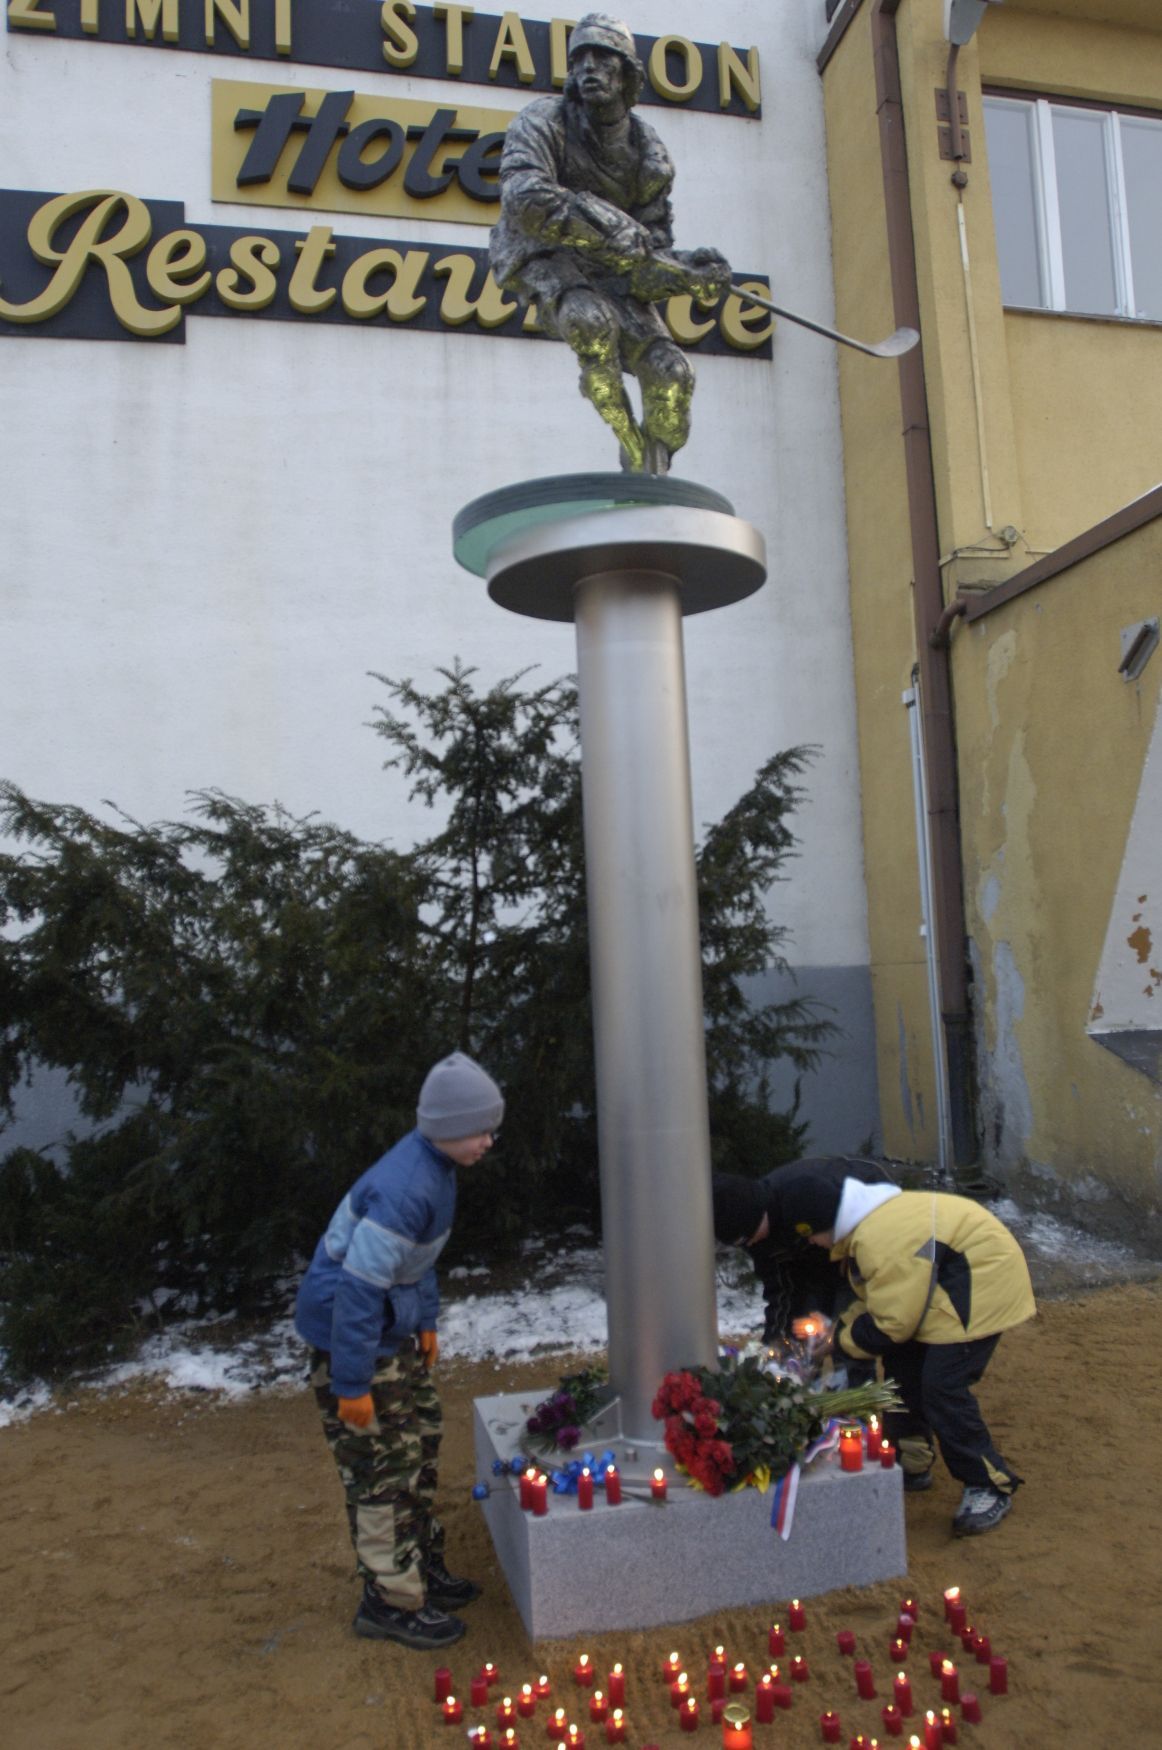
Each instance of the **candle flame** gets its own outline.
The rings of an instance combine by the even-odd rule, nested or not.
[[[662,1467],[656,1467],[653,1473],[653,1477],[655,1481],[660,1481],[664,1480],[664,1473]]]
[[[668,1662],[677,1669],[680,1663],[680,1654],[676,1651],[672,1651],[669,1656]]]
[[[522,1687],[522,1696],[526,1698],[530,1697],[532,1693],[532,1686],[526,1682]]]
[[[586,1478],[589,1478],[591,1473],[588,1467],[583,1467],[581,1475]]]
[[[948,1659],[942,1660],[942,1673],[947,1675],[955,1673],[955,1667],[952,1661]]]
[[[620,1662],[616,1662],[613,1667],[613,1674],[621,1674],[622,1670],[622,1666]]]
[[[949,1602],[954,1602],[960,1599],[960,1586],[953,1586],[946,1589],[944,1593],[945,1600]]]
[[[791,1602],[793,1608],[797,1609],[800,1602],[798,1598],[794,1598]]]
[[[583,1652],[579,1657],[579,1665],[583,1667],[587,1665],[589,1661],[589,1656]]]
[[[745,1664],[742,1660],[736,1663],[734,1668],[735,1672],[740,1674],[745,1672]]]

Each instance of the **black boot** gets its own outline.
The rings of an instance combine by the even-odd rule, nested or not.
[[[482,1588],[470,1579],[456,1577],[449,1573],[440,1554],[428,1557],[423,1568],[428,1602],[441,1608],[448,1607],[462,1608],[481,1596]]]
[[[361,1637],[393,1641],[419,1650],[443,1648],[459,1640],[466,1632],[466,1626],[459,1618],[447,1614],[429,1603],[414,1612],[388,1605],[371,1582],[365,1582],[363,1596],[353,1624],[355,1633]]]

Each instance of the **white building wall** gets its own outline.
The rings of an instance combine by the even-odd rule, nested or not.
[[[456,656],[476,665],[485,684],[532,663],[546,679],[574,668],[572,629],[508,616],[450,558],[450,520],[468,499],[524,477],[616,467],[615,442],[577,391],[575,361],[562,345],[473,335],[187,316],[184,345],[0,336],[0,582],[4,621],[0,770],[34,795],[95,807],[107,797],[141,819],[178,815],[188,789],[211,787],[324,815],[363,835],[406,844],[429,826],[382,764],[384,744],[364,726],[385,695],[368,670],[427,681]],[[818,1146],[855,1146],[875,1125],[836,367],[829,344],[780,322],[772,361],[712,356],[699,361],[693,435],[676,472],[722,491],[768,540],[771,580],[755,598],[686,623],[695,820],[713,819],[744,789],[762,759],[794,742],[819,744],[798,826],[801,853],[771,901],[800,968],[824,968],[850,1045],[841,1081],[858,1108],[836,1128],[834,1076],[817,1079]],[[7,34],[0,59],[0,184],[52,192],[101,187],[185,203],[186,222],[299,232],[329,222],[339,234],[483,247],[486,228],[216,204],[210,198],[210,83],[213,76],[516,108],[525,94],[382,74]],[[821,0],[722,0],[711,10],[690,0],[636,0],[633,28],[760,47],[763,120],[649,108],[679,168],[674,197],[678,246],[714,243],[741,268],[770,275],[777,300],[829,321],[833,306],[821,94],[813,59],[825,27]]]

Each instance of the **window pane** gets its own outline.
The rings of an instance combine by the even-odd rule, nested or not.
[[[985,99],[984,112],[1003,302],[1009,306],[1046,307],[1038,237],[1032,106],[1007,100]]]
[[[1105,140],[1107,120],[1103,114],[1053,110],[1053,131],[1067,309],[1098,314],[1117,314],[1117,293],[1111,235],[1111,222]]]
[[[1141,118],[1121,117],[1120,121],[1133,272],[1136,315],[1162,320],[1162,125]]]

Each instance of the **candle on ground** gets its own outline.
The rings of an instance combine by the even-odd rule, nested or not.
[[[525,1718],[530,1717],[535,1713],[536,1703],[536,1697],[530,1684],[526,1683],[522,1687],[521,1692],[517,1699],[517,1709],[518,1715]]]
[[[584,1750],[585,1741],[583,1731],[576,1723],[570,1722],[564,1742],[568,1750]]]
[[[488,1698],[488,1681],[484,1673],[480,1672],[470,1680],[470,1704],[474,1707],[480,1707],[486,1705]]]
[[[770,1629],[768,1639],[768,1651],[771,1656],[779,1656],[785,1652],[785,1635],[780,1623],[774,1623]]]
[[[910,1645],[907,1640],[898,1637],[890,1640],[888,1656],[890,1662],[898,1665],[906,1659]]]
[[[769,1723],[773,1720],[775,1680],[768,1671],[756,1685],[755,1706],[755,1718],[758,1723]]]
[[[671,1706],[678,1707],[690,1696],[690,1686],[688,1672],[682,1671],[670,1688]]]
[[[837,1632],[836,1639],[838,1649],[841,1655],[853,1655],[856,1647],[856,1637],[853,1630],[842,1630]]]
[[[488,1686],[498,1683],[500,1674],[497,1666],[492,1661],[486,1661],[482,1667],[481,1673],[484,1677]]]
[[[722,1722],[722,1740],[723,1750],[753,1750],[753,1735],[749,1711],[739,1703],[730,1703],[724,1711]]]
[[[621,1479],[615,1465],[611,1464],[607,1468],[605,1475],[605,1488],[607,1505],[613,1506],[621,1503],[622,1498]]]
[[[792,1599],[789,1609],[789,1625],[792,1631],[800,1632],[806,1629],[807,1625],[805,1609],[798,1599]]]
[[[953,1588],[949,1590],[953,1595],[945,1594],[946,1607],[946,1617],[951,1631],[955,1634],[962,1634],[967,1620],[967,1606],[959,1596],[959,1588]]]
[[[912,1697],[911,1685],[907,1675],[904,1671],[899,1671],[893,1683],[893,1698],[902,1715],[907,1718],[914,1712]]]
[[[708,1669],[726,1672],[727,1664],[724,1646],[718,1643],[712,1651],[708,1659]]]
[[[857,1690],[857,1695],[862,1699],[872,1699],[876,1694],[872,1669],[870,1662],[866,1660],[857,1660],[853,1667]]]
[[[941,1697],[944,1702],[954,1704],[960,1700],[959,1688],[959,1674],[956,1666],[951,1660],[945,1659],[941,1666]]]
[[[441,1666],[436,1668],[434,1675],[434,1698],[437,1703],[441,1703],[451,1694],[452,1682],[452,1674],[449,1668]]]
[[[918,1603],[914,1596],[908,1596],[900,1600],[899,1609],[900,1613],[910,1615],[914,1622],[918,1621],[919,1613]]]
[[[964,1692],[961,1698],[961,1716],[964,1722],[975,1724],[980,1723],[982,1718],[981,1704],[978,1697],[973,1692]]]
[[[564,1707],[558,1707],[551,1716],[547,1725],[547,1736],[551,1741],[556,1742],[563,1740],[568,1726],[568,1717]]]
[[[928,1710],[925,1716],[925,1726],[923,1744],[925,1750],[942,1750],[943,1742],[943,1734],[939,1719],[934,1711]]]
[[[978,1636],[976,1629],[973,1625],[966,1623],[959,1632],[960,1637],[964,1650],[970,1654],[974,1651]]]
[[[884,1728],[888,1735],[895,1737],[902,1735],[903,1725],[902,1714],[897,1706],[889,1704],[882,1709],[882,1719]]]
[[[947,1745],[955,1745],[958,1741],[958,1730],[955,1717],[950,1707],[945,1706],[941,1708],[940,1719],[943,1743]]]
[[[975,1637],[973,1647],[977,1663],[982,1664],[989,1664],[992,1655],[990,1638],[986,1635],[980,1634]]]
[[[711,1701],[724,1698],[726,1693],[726,1673],[724,1669],[716,1668],[712,1663],[708,1672],[707,1687],[707,1699]]]
[[[603,1723],[607,1716],[609,1711],[608,1703],[603,1692],[598,1689],[594,1693],[589,1702],[589,1711],[590,1719],[595,1723]]]
[[[502,1727],[513,1725],[517,1716],[514,1702],[510,1696],[504,1696],[501,1701],[497,1703],[496,1714],[497,1724]]]
[[[694,1732],[698,1728],[699,1720],[699,1705],[697,1699],[691,1695],[684,1702],[679,1711],[679,1726],[682,1731],[688,1733]]]
[[[575,1681],[579,1686],[588,1687],[593,1684],[594,1670],[589,1654],[581,1653],[573,1672]]]
[[[841,1723],[839,1714],[829,1710],[822,1713],[820,1717],[820,1728],[822,1740],[827,1743],[837,1743],[841,1741]]]
[[[910,1643],[915,1625],[915,1619],[906,1612],[901,1612],[897,1620],[896,1631],[898,1637]]]
[[[1002,1656],[992,1656],[989,1662],[989,1684],[990,1692],[995,1695],[1002,1695],[1008,1693],[1007,1660]]]
[[[942,1651],[933,1650],[929,1654],[930,1673],[934,1677],[941,1677],[943,1666],[947,1660],[947,1655]]]
[[[676,1679],[681,1668],[681,1660],[680,1655],[676,1650],[671,1652],[663,1663],[662,1674],[664,1680],[671,1683]]]
[[[548,1698],[551,1694],[551,1683],[548,1674],[543,1674],[538,1678],[535,1688],[536,1696],[541,1699]]]
[[[625,1700],[625,1674],[621,1663],[617,1661],[608,1675],[607,1682],[608,1688],[607,1692],[611,1706],[618,1709],[624,1706]]]
[[[776,1682],[773,1694],[774,1704],[777,1709],[790,1710],[793,1704],[793,1693],[789,1686],[787,1686]]]
[[[801,1655],[797,1655],[792,1658],[790,1673],[793,1682],[806,1682],[809,1677],[809,1668],[805,1659]]]
[[[472,1750],[492,1750],[493,1739],[492,1734],[488,1728],[482,1724],[470,1729],[468,1736]]]
[[[748,1686],[748,1676],[745,1663],[739,1660],[730,1670],[729,1685],[731,1692],[744,1692]]]
[[[839,1448],[841,1469],[845,1472],[854,1473],[863,1470],[864,1444],[861,1430],[857,1427],[842,1429],[840,1433]]]
[[[450,1694],[443,1700],[443,1717],[445,1724],[459,1724],[463,1718],[463,1704],[455,1695]]]
[[[710,1703],[711,1717],[711,1722],[716,1725],[721,1724],[724,1712],[727,1705],[725,1698],[714,1698]]]
[[[606,1741],[611,1744],[624,1742],[626,1737],[626,1726],[623,1711],[618,1707],[613,1709],[606,1721]]]
[[[501,1733],[500,1742],[502,1750],[519,1750],[520,1741],[515,1727],[509,1726]]]
[[[665,1501],[667,1497],[667,1485],[665,1475],[661,1468],[655,1468],[650,1485],[652,1498],[656,1501]]]

